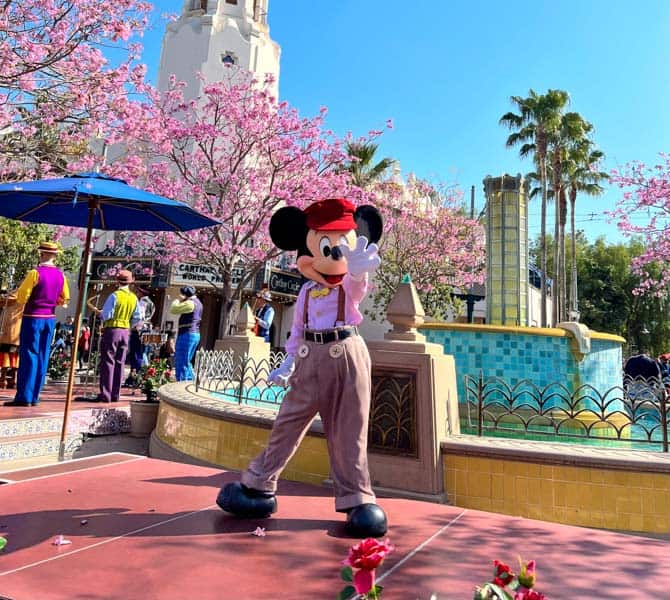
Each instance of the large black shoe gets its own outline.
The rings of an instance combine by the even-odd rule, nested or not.
[[[385,535],[387,531],[387,519],[385,513],[378,505],[371,503],[367,503],[352,508],[348,513],[345,525],[345,530],[347,534],[353,537],[363,538],[372,537],[381,537]]]
[[[10,401],[6,401],[2,404],[5,406],[16,407],[26,407],[31,406],[31,404],[26,402],[22,402],[14,400]]]
[[[256,490],[249,488],[238,482],[225,484],[219,493],[216,502],[221,509],[242,518],[264,518],[269,516],[277,510],[277,503],[275,495],[273,493]]]

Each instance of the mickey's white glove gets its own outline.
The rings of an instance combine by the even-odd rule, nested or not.
[[[367,238],[363,236],[358,236],[354,250],[345,245],[341,246],[342,254],[347,260],[348,270],[350,274],[354,279],[358,280],[362,279],[365,274],[373,272],[378,268],[381,262],[378,253],[378,247],[375,243],[368,244]]]
[[[288,381],[294,370],[294,357],[289,354],[284,360],[279,367],[271,371],[268,377],[269,382],[286,387]]]

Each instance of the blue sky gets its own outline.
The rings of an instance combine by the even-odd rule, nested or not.
[[[622,0],[500,1],[354,0],[270,0],[268,19],[272,38],[281,45],[280,96],[307,117],[316,114],[320,106],[328,106],[327,125],[341,136],[348,131],[360,136],[392,119],[395,127],[381,137],[379,155],[398,159],[403,170],[434,181],[457,183],[469,194],[470,185],[475,185],[477,208],[483,207],[482,178],[488,174],[527,172],[533,165],[518,159],[517,150],[504,148],[507,131],[497,124],[501,115],[513,108],[508,99],[513,95],[525,96],[530,88],[542,93],[549,88],[567,89],[572,98],[570,107],[595,125],[595,141],[606,154],[606,171],[634,159],[653,162],[670,140],[670,1],[646,0],[636,3]],[[620,193],[612,188],[599,199],[578,199],[577,224],[591,240],[601,234],[612,240],[621,239],[614,224],[607,224],[602,212],[613,206]],[[163,27],[157,16],[164,12],[179,12],[181,0],[158,0],[155,27],[146,35],[144,60],[153,79],[157,71]],[[539,233],[539,202],[530,206],[530,236]]]

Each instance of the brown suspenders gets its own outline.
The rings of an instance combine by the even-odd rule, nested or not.
[[[345,320],[345,306],[346,296],[341,285],[338,288],[338,307],[336,320],[333,327],[336,327],[338,322],[344,324]],[[304,306],[303,323],[304,329],[308,329],[308,312],[310,293],[310,289],[306,294]]]

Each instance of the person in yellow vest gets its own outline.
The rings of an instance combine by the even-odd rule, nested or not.
[[[118,289],[106,299],[101,312],[101,318],[103,325],[103,331],[100,346],[100,393],[96,400],[98,402],[118,402],[124,371],[125,359],[128,350],[130,327],[138,322],[141,318],[140,306],[136,295],[130,291],[129,286],[134,280],[132,273],[126,270],[120,270],[116,276]]]

